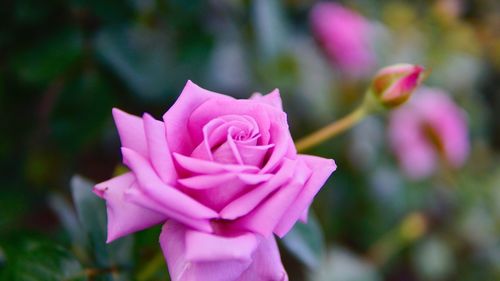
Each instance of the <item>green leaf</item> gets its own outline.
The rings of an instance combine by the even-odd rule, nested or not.
[[[12,260],[8,268],[7,280],[24,281],[60,281],[64,280],[69,281],[80,281],[87,280],[86,275],[81,265],[70,252],[60,246],[45,242],[30,240],[26,240],[16,252],[16,256]]]
[[[63,73],[68,72],[68,70],[82,55],[82,35],[76,30],[69,29],[59,33],[43,42],[28,49],[15,58],[13,67],[22,80],[29,83],[42,84],[47,83]]]
[[[56,193],[52,193],[48,199],[48,203],[51,208],[57,216],[62,226],[65,230],[69,236],[71,240],[73,250],[81,259],[88,260],[88,258],[85,252],[85,249],[89,244],[87,236],[80,223],[75,212],[70,203],[66,201],[62,195]]]
[[[320,226],[314,214],[310,211],[307,224],[297,223],[285,237],[281,240],[284,246],[301,261],[311,269],[318,267],[322,259],[323,259],[325,246],[324,239]]]
[[[100,267],[126,269],[131,266],[132,258],[133,240],[132,236],[125,237],[106,245],[106,210],[104,201],[97,196],[92,191],[93,183],[79,176],[74,176],[71,181],[71,186],[73,198],[76,208],[80,223],[87,234],[94,254],[96,265]]]

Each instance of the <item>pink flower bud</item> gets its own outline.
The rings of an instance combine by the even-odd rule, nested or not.
[[[375,76],[372,83],[372,92],[385,107],[391,108],[396,107],[406,102],[415,90],[421,83],[424,80],[425,76],[424,68],[422,66],[409,64],[397,64],[380,69]]]

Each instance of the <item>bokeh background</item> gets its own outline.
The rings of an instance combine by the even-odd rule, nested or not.
[[[134,114],[149,112],[158,118],[169,108],[189,78],[204,88],[244,99],[254,92],[267,92],[279,87],[293,136],[299,138],[344,115],[357,105],[370,81],[370,75],[355,78],[347,75],[326,57],[311,30],[310,10],[316,2],[304,0],[227,0],[214,1],[149,0],[69,1],[4,0],[0,5],[0,194],[0,280],[169,280],[157,240],[159,226],[105,246],[105,213],[102,202],[90,193],[91,183],[104,180],[124,169],[120,166],[119,141],[111,116],[111,107],[117,107]],[[471,150],[466,166],[456,172],[436,171],[435,176],[413,182],[402,174],[387,143],[387,115],[369,117],[352,130],[313,149],[310,153],[336,159],[339,168],[316,198],[309,225],[298,225],[280,244],[282,258],[291,280],[331,281],[410,280],[500,280],[500,2],[493,0],[376,1],[354,0],[341,3],[368,19],[371,26],[371,43],[377,54],[376,68],[398,62],[418,63],[433,70],[425,85],[445,89],[468,114]]]

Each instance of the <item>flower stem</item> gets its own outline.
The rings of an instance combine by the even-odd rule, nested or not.
[[[295,144],[298,152],[301,152],[311,148],[341,133],[352,127],[364,118],[369,112],[367,109],[366,103],[362,103],[359,107],[344,117],[340,119],[303,138],[298,140]]]

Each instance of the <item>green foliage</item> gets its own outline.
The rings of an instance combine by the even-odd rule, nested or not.
[[[93,140],[101,133],[104,126],[109,119],[110,109],[113,105],[116,99],[111,95],[111,88],[108,82],[103,78],[102,73],[96,70],[90,69],[85,71],[78,76],[63,82],[63,88],[59,94],[58,102],[54,107],[50,117],[51,133],[55,141],[60,148],[73,153]]]
[[[112,280],[128,280],[127,273],[131,268],[132,262],[133,236],[131,236],[120,239],[109,244],[106,244],[106,211],[103,200],[102,200],[92,193],[93,183],[78,176],[74,176],[71,181],[71,186],[73,198],[80,223],[84,232],[87,233],[88,242],[87,246],[90,253],[92,253],[91,259],[93,264],[99,269],[109,269],[110,273],[108,277]]]
[[[75,63],[82,58],[83,53],[82,44],[82,36],[78,30],[68,29],[59,32],[59,33],[45,40],[41,43],[22,52],[14,59],[14,69],[22,80],[28,83],[38,84],[42,85],[48,83],[52,80],[65,73],[73,71],[71,67],[75,68]]]
[[[326,245],[325,244],[321,228],[314,214],[310,212],[307,223],[297,223],[281,241],[285,247],[312,270],[317,269],[321,262],[324,258]]]
[[[168,88],[172,82],[172,76],[168,73],[174,72],[169,68],[170,52],[172,49],[168,41],[167,37],[158,30],[145,27],[131,27],[133,28],[111,29],[102,30],[96,37],[96,52],[102,61],[117,73],[120,78],[134,93],[147,98],[157,98],[166,93]],[[137,38],[137,42],[131,45],[128,41],[130,37]]]
[[[9,267],[8,271],[4,273],[5,280],[20,281],[81,281],[88,280],[85,271],[80,263],[69,251],[62,247],[47,241],[28,240],[23,242],[20,246],[16,247],[15,254],[8,262]]]

